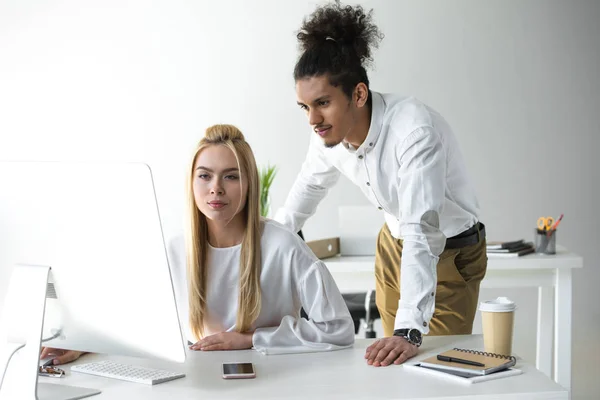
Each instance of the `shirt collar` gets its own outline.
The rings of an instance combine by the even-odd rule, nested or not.
[[[383,121],[383,117],[385,109],[385,103],[380,93],[374,91],[370,91],[372,99],[371,121],[367,136],[364,141],[358,149],[356,149],[348,143],[342,142],[345,148],[352,153],[363,151],[367,152],[374,148],[381,131]]]

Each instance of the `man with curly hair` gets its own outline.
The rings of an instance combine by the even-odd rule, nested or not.
[[[294,69],[298,105],[305,111],[313,131],[307,157],[284,205],[277,213],[276,219],[298,232],[307,218],[314,214],[318,204],[342,173],[359,186],[372,204],[384,213],[386,222],[378,235],[376,251],[376,301],[382,320],[385,336],[368,347],[365,356],[369,365],[382,366],[401,363],[417,354],[423,335],[471,334],[477,305],[480,282],[484,278],[487,265],[484,225],[479,222],[479,206],[457,140],[448,124],[438,112],[414,98],[371,91],[365,67],[371,60],[371,48],[377,47],[383,35],[372,21],[372,10],[366,13],[361,6],[344,6],[337,2],[318,7],[304,22],[297,36],[302,53]]]

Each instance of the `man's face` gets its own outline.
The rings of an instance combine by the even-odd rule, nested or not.
[[[312,127],[315,133],[321,137],[326,147],[334,147],[344,140],[354,125],[354,116],[351,101],[343,92],[339,87],[332,86],[329,82],[328,76],[318,76],[297,80],[296,85],[297,103],[306,112],[310,126]]]

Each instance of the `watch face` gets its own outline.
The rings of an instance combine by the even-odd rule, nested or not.
[[[420,344],[422,339],[421,332],[415,329],[412,329],[408,332],[409,340],[412,342],[416,344]]]

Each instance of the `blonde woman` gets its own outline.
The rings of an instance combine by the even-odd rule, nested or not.
[[[169,256],[175,293],[184,335],[191,344],[190,349],[207,351],[216,350],[255,349],[265,354],[324,351],[340,349],[351,346],[354,341],[354,325],[344,301],[332,277],[325,266],[299,237],[279,223],[259,217],[259,181],[257,168],[251,148],[237,128],[230,125],[216,125],[207,129],[205,136],[199,143],[188,172],[188,209],[186,237],[173,240],[169,247]],[[77,360],[83,352],[43,348],[41,358],[54,355],[54,366]],[[299,315],[302,306],[310,318],[305,320]]]
[[[192,344],[190,348],[194,350],[228,350],[253,348],[267,354],[334,350],[350,346],[354,341],[354,328],[349,312],[332,277],[324,265],[298,236],[275,221],[259,218],[259,180],[257,167],[251,148],[237,128],[230,125],[216,125],[207,129],[205,136],[199,143],[188,172],[188,215],[185,239],[176,239],[171,243],[169,251],[174,285],[184,333]],[[304,319],[299,315],[303,306],[310,319]]]

